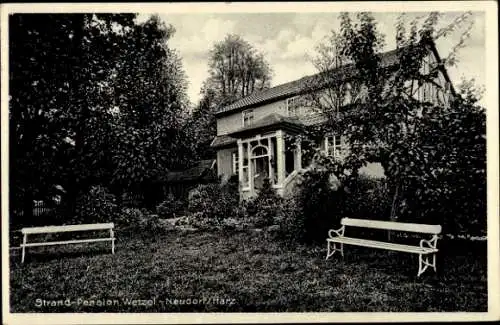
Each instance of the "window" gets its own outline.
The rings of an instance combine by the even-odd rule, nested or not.
[[[238,153],[237,152],[233,152],[232,155],[232,174],[234,175],[238,175],[239,173],[238,155]]]
[[[346,83],[343,87],[344,95],[343,101],[343,105],[348,105],[352,103],[352,87],[350,83]]]
[[[248,126],[253,124],[254,116],[254,111],[252,108],[251,110],[247,110],[243,111],[243,127]]]
[[[288,98],[286,102],[287,106],[287,111],[289,116],[298,116],[302,113],[301,108],[302,108],[301,101],[299,96],[295,96],[297,97]]]
[[[332,136],[326,136],[324,140],[324,150],[326,155],[331,156],[336,158],[340,157],[341,152],[342,148],[342,140],[340,135],[336,135]]]

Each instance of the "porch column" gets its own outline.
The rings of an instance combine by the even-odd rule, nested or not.
[[[286,175],[285,172],[286,171],[285,166],[285,152],[284,133],[281,129],[276,132],[277,144],[277,158],[276,156],[277,164],[277,181],[279,185],[283,184]]]
[[[251,143],[249,142],[247,142],[247,153],[248,163],[247,170],[248,174],[249,186],[250,189],[253,193],[254,188],[254,184],[253,175],[252,168],[253,170],[251,155]]]
[[[271,180],[271,184],[275,184],[274,180],[274,176],[275,170],[274,170],[272,162],[277,157],[274,157],[274,151],[272,138],[268,138],[268,142],[269,146],[268,145],[269,155],[269,178]]]
[[[240,188],[242,188],[244,184],[243,183],[244,178],[243,171],[243,159],[244,161],[243,152],[243,147],[242,140],[240,139],[237,140],[238,152],[238,174],[239,184]]]
[[[295,170],[299,170],[302,169],[302,164],[301,145],[301,138],[300,136],[296,138],[296,147],[295,160],[295,164],[294,168]]]

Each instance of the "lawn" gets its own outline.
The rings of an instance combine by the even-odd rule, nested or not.
[[[19,251],[11,253],[11,312],[278,312],[295,311],[350,312],[395,311],[403,312],[460,311],[487,312],[486,243],[442,242],[437,275],[428,270],[420,278],[416,277],[417,257],[408,254],[345,246],[345,259],[337,255],[325,262],[325,246],[290,246],[271,238],[264,232],[249,231],[227,234],[212,232],[188,232],[174,231],[157,238],[130,238],[119,235],[115,255],[110,254],[108,245],[100,244],[81,246],[40,248],[29,250],[26,263],[20,264]]]

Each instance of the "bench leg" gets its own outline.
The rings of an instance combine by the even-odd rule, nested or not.
[[[327,241],[327,255],[325,260],[328,260],[329,257],[333,255],[334,254],[330,252],[330,243],[331,242]]]
[[[417,276],[419,276],[424,273],[427,268],[429,267],[433,268],[434,271],[437,272],[436,265],[436,253],[432,254],[432,263],[430,263],[429,259],[429,255],[425,255],[425,257],[424,258],[422,254],[419,254],[419,268]]]
[[[114,233],[112,229],[110,229],[110,236],[112,244],[112,254],[114,254],[115,248],[115,242]]]
[[[27,234],[24,234],[23,238],[22,255],[21,259],[21,263],[24,263],[25,258],[25,254],[26,246],[25,247],[27,240]]]
[[[423,264],[423,259],[422,254],[419,254],[419,267],[417,275],[418,278],[425,270],[425,268]]]
[[[337,248],[337,244],[339,243],[334,242],[330,243],[332,242],[327,241],[327,253],[326,260],[328,260],[328,258],[334,255],[336,251],[340,251],[342,257],[344,257],[343,248],[343,244],[339,242],[340,248]],[[331,245],[333,245],[333,249],[332,250]]]

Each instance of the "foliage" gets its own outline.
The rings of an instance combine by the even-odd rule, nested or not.
[[[442,29],[436,29],[441,14],[433,12],[423,19],[421,26],[413,20],[408,29],[403,16],[396,23],[397,62],[393,67],[384,62],[380,53],[383,48],[384,38],[377,30],[377,23],[370,13],[358,13],[354,21],[349,14],[341,13],[341,33],[333,33],[327,44],[319,48],[316,64],[320,72],[309,86],[313,89],[322,88],[326,91],[313,91],[309,99],[325,116],[327,120],[325,124],[311,130],[309,137],[327,132],[340,134],[345,138],[349,148],[347,156],[343,161],[326,164],[327,168],[345,182],[356,181],[359,168],[370,162],[381,162],[384,168],[392,198],[391,218],[444,224],[445,231],[456,232],[462,230],[472,232],[485,231],[485,113],[477,104],[478,97],[469,95],[475,91],[467,90],[457,93],[445,78],[444,84],[437,86],[431,83],[444,73],[444,66],[456,63],[456,53],[465,43],[471,25],[463,32],[459,42],[452,50],[448,57],[440,62],[427,61],[427,57],[432,53],[436,39],[461,28],[471,13],[463,14]],[[453,201],[459,202],[457,210],[449,208]],[[435,98],[424,93],[431,93],[431,89],[435,89]]]
[[[295,198],[295,206],[298,211],[290,216],[297,218],[290,223],[291,231],[295,233],[299,232],[297,239],[304,242],[323,241],[329,229],[338,225],[342,216],[338,214],[337,208],[342,204],[343,189],[333,190],[331,180],[331,174],[328,170],[320,168],[315,168],[309,170],[303,174],[303,180],[298,184],[299,188]]]
[[[237,189],[232,182],[222,183],[218,183],[198,185],[195,189],[191,191],[189,201],[189,210],[192,214],[192,219],[197,223],[203,226],[220,226],[225,218],[231,218],[238,215],[239,205],[239,195]]]
[[[116,202],[116,197],[105,188],[101,186],[94,186],[90,188],[89,192],[79,197],[76,204],[75,216],[74,223],[87,223],[112,222],[119,215],[119,208]]]
[[[184,131],[186,105],[187,101],[186,93],[187,83],[181,62],[176,52],[168,48],[167,44],[175,31],[172,26],[164,24],[156,15],[131,30],[126,40],[128,52],[122,57],[123,61],[116,73],[109,81],[113,86],[113,94],[114,104],[117,109],[114,114],[112,137],[113,158],[111,162],[114,169],[112,181],[113,185],[128,188],[138,184],[148,184],[162,176],[164,170],[182,168],[192,163],[190,154],[189,137]]]
[[[340,220],[345,217],[388,220],[390,215],[391,203],[391,198],[388,192],[385,179],[378,179],[363,175],[356,178],[346,178],[342,183],[329,168],[319,165],[305,172],[294,196],[286,198],[281,205],[278,222],[281,226],[280,237],[288,241],[296,241],[308,243],[313,242],[322,242],[327,235],[329,229],[336,229],[340,227]]]
[[[158,236],[164,234],[167,230],[166,226],[161,221],[159,216],[151,213],[145,209],[131,208],[123,208],[116,220],[116,227],[118,231],[123,234],[131,234],[149,238]]]
[[[9,43],[10,65],[9,88],[10,148],[10,165],[17,168],[10,168],[10,179],[11,207],[24,206],[24,218],[31,219],[32,199],[43,199],[50,195],[55,184],[61,185],[69,191],[84,192],[88,187],[88,177],[102,177],[102,166],[106,151],[102,144],[103,138],[98,126],[107,118],[104,108],[108,99],[100,86],[109,68],[120,55],[121,38],[112,25],[125,27],[133,24],[134,15],[103,15],[81,14],[55,15],[50,14],[36,15],[17,14],[9,16]],[[75,198],[77,193],[67,193]],[[87,143],[82,142],[87,136]]]
[[[118,196],[122,190],[147,188],[148,183],[157,178],[166,170],[191,164],[190,139],[185,133],[186,82],[178,55],[167,46],[167,42],[174,32],[173,28],[164,24],[155,16],[141,24],[135,23],[135,14],[91,14],[39,15],[17,14],[9,17],[10,91],[10,165],[17,167],[10,169],[11,206],[16,210],[24,207],[24,218],[30,219],[33,199],[49,199],[53,194],[55,185],[59,185],[67,191],[65,196],[70,210],[74,210],[76,199],[95,185],[103,185]]]
[[[204,85],[204,89],[214,91],[217,95],[216,100],[219,105],[226,105],[236,100],[247,96],[257,90],[261,90],[269,87],[271,79],[271,69],[261,53],[259,53],[246,41],[239,36],[234,34],[228,34],[223,41],[217,42],[210,51],[209,64],[209,76]]]
[[[275,224],[279,212],[282,207],[282,199],[276,192],[272,187],[271,181],[267,178],[265,178],[262,187],[259,191],[256,197],[251,200],[247,203],[246,209],[248,216],[256,220],[255,227],[265,227],[270,226]]]
[[[413,154],[419,157],[411,171],[406,171],[407,176],[401,186],[401,218],[408,220],[417,216],[422,216],[419,220],[426,222],[438,220],[444,224],[444,231],[455,234],[464,233],[471,235],[486,235],[486,116],[483,108],[477,105],[477,93],[471,83],[464,83],[460,89],[460,99],[454,102],[447,108],[440,112],[431,111],[418,131],[424,149]]]
[[[215,93],[213,90],[207,89],[204,93],[198,105],[196,105],[187,121],[186,128],[186,133],[190,134],[193,140],[192,145],[192,149],[195,155],[199,159],[212,159],[216,154],[215,150],[209,146],[216,135],[217,131],[215,113],[218,104],[214,102],[215,97]]]
[[[137,208],[122,208],[121,212],[117,221],[117,230],[121,231],[125,228],[136,229],[140,229],[144,219],[144,213],[141,209]]]
[[[181,201],[177,199],[171,194],[169,194],[164,201],[161,202],[156,208],[156,213],[162,218],[175,218],[180,213],[181,213],[184,207],[184,203]]]
[[[209,77],[205,81],[200,92],[203,97],[193,111],[188,124],[189,133],[195,135],[193,145],[198,158],[205,159],[213,156],[214,152],[210,147],[210,143],[216,135],[216,123],[215,114],[216,110],[252,93],[269,87],[272,76],[272,71],[262,53],[257,52],[252,45],[237,35],[229,34],[221,41],[215,43],[210,51],[209,62]]]

